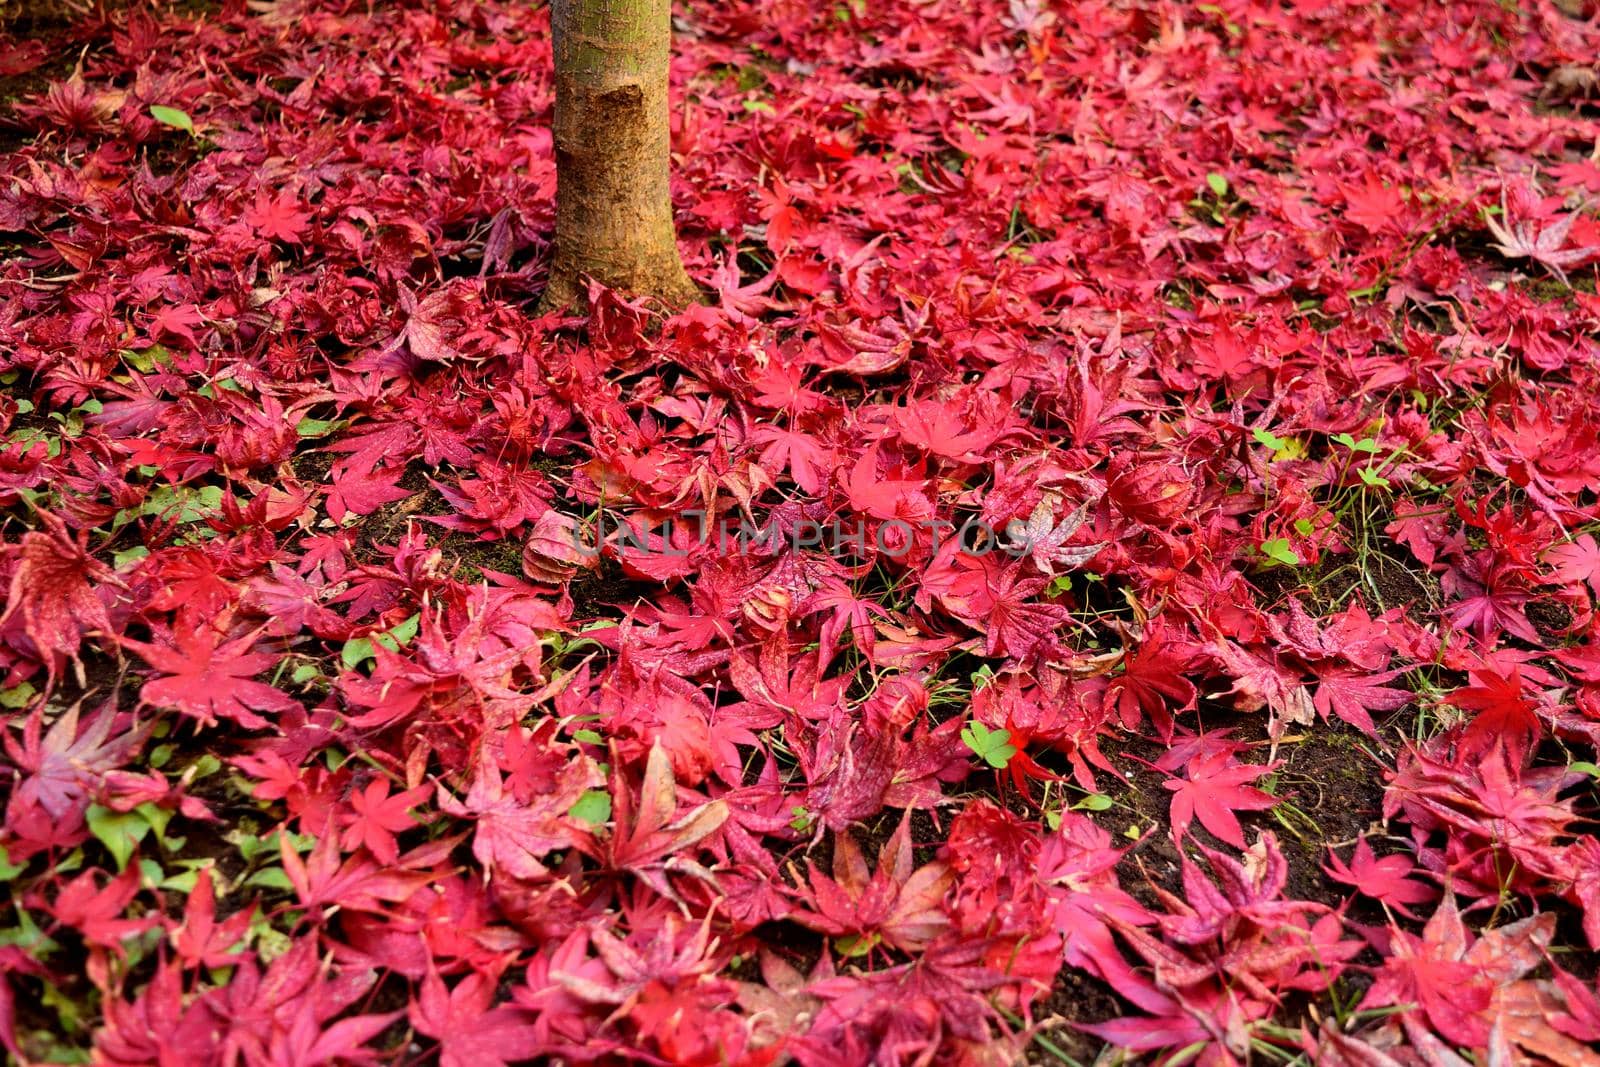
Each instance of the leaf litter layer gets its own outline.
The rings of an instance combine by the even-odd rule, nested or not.
[[[671,318],[598,291],[588,321],[535,316],[553,223],[548,13],[529,3],[228,0],[23,11],[0,54],[0,382],[5,794],[0,921],[0,1041],[17,1060],[114,1063],[1011,1063],[1145,1056],[1174,1063],[1597,1063],[1600,852],[1594,837],[1600,658],[1596,653],[1600,183],[1594,11],[1575,3],[700,3],[676,5],[675,200],[685,258],[709,301]],[[700,520],[778,530],[776,539],[696,537]],[[959,526],[1016,535],[1009,553],[952,539]],[[846,532],[842,547],[787,536],[812,525]]]

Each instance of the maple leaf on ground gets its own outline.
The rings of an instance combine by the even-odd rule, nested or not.
[[[1070,548],[1066,544],[1083,524],[1091,506],[1087,501],[1056,524],[1054,518],[1055,500],[1047,495],[1038,504],[1025,522],[1013,519],[1006,529],[1014,552],[1025,552],[1042,575],[1054,577],[1057,567],[1075,568],[1089,561],[1105,547],[1104,541]]]
[[[924,494],[925,482],[921,480],[886,478],[879,471],[879,449],[875,444],[864,450],[847,475],[841,470],[840,477],[853,509],[882,520],[923,518],[931,514],[931,508]]]
[[[944,598],[956,615],[985,634],[985,655],[1025,659],[1042,643],[1047,643],[1058,626],[1070,616],[1067,608],[1061,604],[1040,603],[1031,599],[1045,587],[1047,579],[1043,577],[1022,577],[1022,561],[1008,564],[996,574],[991,568],[981,566],[968,570],[953,583],[950,596]]]
[[[242,942],[254,916],[254,908],[240,909],[220,923],[216,922],[215,892],[210,869],[197,872],[195,885],[188,896],[183,923],[172,935],[173,948],[188,965],[212,968],[227,966],[238,962]]]
[[[995,432],[978,429],[969,429],[950,402],[919,400],[894,410],[894,421],[900,438],[911,446],[944,458],[963,463],[982,463],[982,452],[995,441]]]
[[[165,334],[176,336],[187,342],[190,346],[198,348],[200,344],[193,331],[195,327],[203,325],[205,320],[198,308],[192,303],[163,305],[152,313],[146,329],[152,339],[159,339]]]
[[[1415,918],[1408,905],[1424,903],[1435,898],[1438,892],[1432,886],[1409,877],[1416,869],[1412,861],[1405,856],[1397,854],[1376,858],[1366,838],[1360,837],[1348,865],[1330,850],[1329,862],[1322,868],[1331,878],[1354,887],[1363,895],[1384,903],[1408,918]]]
[[[218,719],[230,719],[249,729],[269,727],[269,721],[255,712],[285,713],[300,708],[290,696],[268,684],[252,680],[281,659],[273,653],[253,653],[248,651],[255,639],[254,633],[220,645],[218,635],[210,629],[178,630],[175,647],[163,647],[124,637],[122,642],[167,676],[146,682],[139,693],[143,704],[160,707],[172,707],[199,720],[202,725],[215,725]]]
[[[1139,641],[1123,656],[1123,672],[1111,678],[1107,688],[1106,702],[1117,709],[1124,727],[1131,730],[1138,725],[1140,711],[1149,717],[1164,741],[1170,742],[1174,728],[1174,714],[1189,710],[1197,698],[1197,689],[1184,674],[1196,658],[1193,646],[1178,639],[1169,625],[1153,619]]]
[[[119,996],[107,997],[103,1003],[103,1026],[95,1037],[95,1062],[112,1067],[135,1067],[152,1064],[197,1064],[222,1062],[223,1057],[215,1004],[206,998],[192,998],[186,994],[183,969],[169,960],[159,964],[147,987],[131,1002]]]
[[[1504,674],[1487,668],[1468,672],[1472,684],[1453,691],[1448,698],[1449,702],[1461,708],[1478,712],[1463,732],[1461,744],[1464,753],[1481,756],[1498,747],[1504,750],[1508,764],[1521,767],[1540,736],[1540,727],[1536,702],[1525,695],[1521,668],[1513,667]]]
[[[1600,245],[1581,248],[1565,248],[1570,231],[1581,216],[1574,211],[1551,218],[1547,216],[1539,222],[1529,219],[1515,220],[1507,203],[1506,190],[1502,187],[1500,217],[1485,214],[1484,223],[1496,240],[1496,249],[1509,258],[1527,258],[1544,266],[1565,285],[1567,280],[1564,268],[1576,266],[1600,254]]]
[[[20,563],[11,578],[5,610],[0,615],[0,626],[17,615],[24,632],[45,662],[52,679],[58,674],[62,658],[76,657],[83,635],[96,632],[111,642],[117,639],[105,606],[90,582],[99,582],[123,586],[110,567],[94,559],[87,551],[87,532],[80,531],[74,538],[61,518],[42,510],[35,512],[44,529],[25,532],[16,546],[5,546],[5,551],[18,557]]]
[[[586,791],[601,785],[604,780],[594,762],[586,756],[576,756],[555,774],[549,791],[533,794],[525,804],[507,787],[491,753],[482,753],[465,799],[459,801],[440,784],[438,788],[438,805],[447,816],[475,818],[477,824],[472,853],[491,875],[501,873],[513,878],[539,879],[548,873],[542,859],[552,851],[573,847],[583,835],[569,813]]]
[[[1538,1059],[1564,1067],[1600,1067],[1600,1004],[1590,989],[1567,972],[1555,969],[1553,981],[1521,980],[1497,986],[1490,1014],[1494,1022],[1490,1034],[1491,1062],[1508,1063]]]
[[[253,203],[244,211],[243,220],[258,236],[268,240],[278,239],[288,243],[299,243],[311,217],[309,213],[299,210],[299,198],[289,190],[282,190],[271,196],[264,190],[257,193]]]
[[[41,738],[46,702],[41,700],[33,707],[23,728],[20,743],[7,734],[3,743],[16,768],[27,773],[8,799],[6,821],[8,830],[38,832],[47,840],[62,831],[70,833],[78,827],[92,791],[106,774],[122,766],[134,755],[154,724],[129,729],[113,738],[112,730],[117,718],[114,696],[79,731],[81,700],[62,711]]]
[[[611,786],[613,830],[599,845],[581,839],[577,846],[600,860],[613,870],[627,870],[667,898],[676,898],[661,866],[665,858],[694,846],[718,830],[731,814],[728,802],[721,799],[696,804],[678,818],[679,792],[669,751],[659,741],[651,745],[637,799],[622,774],[614,771]]]
[[[1370,233],[1403,233],[1406,226],[1406,199],[1396,185],[1381,181],[1375,173],[1369,172],[1360,186],[1350,185],[1342,186],[1347,205],[1345,217],[1361,226]]]
[[[1371,737],[1377,737],[1377,732],[1369,711],[1395,711],[1413,699],[1408,691],[1384,685],[1403,673],[1399,668],[1372,674],[1358,669],[1316,666],[1312,668],[1318,677],[1318,684],[1313,696],[1313,705],[1325,721],[1331,713]]]
[[[404,1013],[400,1011],[344,1017],[323,1028],[326,1008],[313,1002],[313,997],[307,996],[294,1002],[292,1011],[281,1013],[288,1016],[287,1023],[275,1028],[267,1051],[268,1061],[277,1064],[365,1063],[376,1059],[368,1044]]]
[[[576,970],[552,968],[551,979],[582,1000],[618,1006],[619,1013],[630,1012],[642,995],[667,985],[689,991],[698,985],[717,996],[713,976],[720,965],[716,941],[711,935],[711,916],[689,926],[673,912],[663,911],[654,916],[647,914],[633,917],[640,930],[625,940],[600,927],[590,930],[589,938],[605,971],[581,965]]]
[[[723,262],[711,275],[711,282],[717,292],[720,306],[733,320],[753,324],[759,321],[757,317],[769,311],[786,309],[787,305],[765,296],[779,279],[777,265],[762,278],[748,284],[743,284],[735,252],[730,249]]]
[[[835,835],[832,878],[812,868],[808,885],[799,890],[808,909],[793,918],[802,925],[833,937],[843,937],[841,945],[848,956],[865,954],[880,941],[905,952],[926,949],[951,923],[942,903],[955,878],[947,864],[937,861],[916,868],[911,847],[909,813],[880,851],[877,868],[870,873],[860,848],[848,831]]]
[[[1034,876],[1044,888],[1054,927],[1061,937],[1065,962],[1070,966],[1084,968],[1113,985],[1124,995],[1142,1007],[1155,1008],[1140,995],[1149,987],[1139,980],[1117,946],[1107,922],[1109,918],[1131,925],[1149,923],[1153,917],[1119,885],[1114,868],[1126,852],[1112,846],[1110,834],[1081,813],[1065,811],[1057,833],[1047,836],[1038,850]]]
[[[494,1006],[496,978],[474,971],[463,978],[452,988],[447,988],[437,972],[431,968],[422,981],[418,998],[410,1004],[409,1016],[417,1031],[439,1041],[439,1067],[503,1067],[510,1062],[529,1060],[541,1053],[543,1043],[532,1012],[512,1005]]]
[[[1543,560],[1553,567],[1555,576],[1559,581],[1572,583],[1586,582],[1596,596],[1600,596],[1600,548],[1593,535],[1585,533],[1571,542],[1551,547],[1543,553]]]
[[[1254,711],[1266,706],[1272,715],[1268,731],[1273,738],[1279,737],[1288,724],[1309,725],[1315,721],[1316,711],[1310,690],[1303,684],[1300,671],[1293,661],[1268,648],[1256,653],[1225,639],[1212,642],[1208,647],[1234,682],[1228,693],[1233,696],[1235,707],[1242,711]]]
[[[131,863],[121,874],[109,879],[103,887],[97,884],[101,871],[93,869],[84,872],[61,887],[48,909],[56,921],[78,931],[89,944],[123,953],[123,940],[160,923],[162,917],[154,912],[138,918],[124,918],[131,900],[141,891],[140,875],[137,865]]]
[[[1167,906],[1169,914],[1157,916],[1157,922],[1170,939],[1182,945],[1202,945],[1237,928],[1239,919],[1246,921],[1271,939],[1282,936],[1296,942],[1301,951],[1311,947],[1303,937],[1308,916],[1331,911],[1327,906],[1308,901],[1283,897],[1290,869],[1273,833],[1264,830],[1240,858],[1201,845],[1197,847],[1210,870],[1209,877],[1187,853],[1180,859],[1184,892],[1181,897],[1153,884],[1152,893]],[[1251,945],[1252,938],[1240,937],[1232,957],[1237,963],[1244,963],[1263,944]],[[1322,963],[1333,963],[1346,948],[1324,943]],[[1260,961],[1267,971],[1277,971],[1284,961],[1267,953]]]
[[[398,850],[395,835],[420,825],[409,811],[431,792],[425,785],[389,796],[389,779],[379,777],[370,782],[364,790],[352,793],[349,800],[350,812],[341,814],[340,818],[345,824],[341,844],[347,850],[364,844],[380,862],[392,865],[398,860]]]
[[[336,522],[342,522],[347,515],[369,515],[385,504],[405,499],[413,495],[413,491],[396,484],[406,471],[397,467],[379,467],[365,472],[344,468],[337,469],[328,488],[326,502],[329,516]]]
[[[319,832],[309,857],[302,859],[287,833],[279,834],[279,852],[284,871],[302,905],[313,910],[326,906],[359,911],[383,911],[385,906],[403,902],[432,877],[427,873],[381,867],[362,852],[342,860],[335,829],[330,825]]]
[[[477,318],[481,310],[481,294],[468,283],[459,280],[429,293],[420,300],[404,284],[397,289],[398,303],[408,320],[397,336],[372,359],[381,366],[405,343],[414,359],[440,363],[456,362],[464,359],[469,343],[482,337]]]
[[[1446,571],[1440,585],[1457,599],[1447,608],[1451,625],[1459,629],[1474,631],[1484,642],[1490,643],[1504,631],[1536,646],[1544,642],[1525,614],[1525,606],[1532,596],[1521,584],[1521,574],[1487,550],[1465,560],[1460,568]]]
[[[1262,765],[1237,764],[1226,754],[1197,757],[1189,763],[1185,779],[1168,779],[1163,786],[1173,793],[1170,815],[1174,837],[1180,839],[1196,816],[1204,827],[1219,839],[1238,848],[1246,847],[1242,828],[1234,812],[1239,811],[1265,811],[1279,803],[1278,798],[1248,785],[1273,769],[1276,764]]]
[[[319,954],[317,937],[293,938],[287,951],[273,959],[263,971],[252,953],[238,957],[231,982],[198,1002],[210,1008],[213,1021],[224,1028],[223,1055],[186,1057],[195,1064],[236,1060],[242,1063],[284,1065],[349,1061],[356,1065],[371,1060],[359,1046],[403,1013],[364,1015],[345,1014],[371,989],[377,975],[362,968],[335,968]]]
[[[817,495],[827,481],[828,472],[835,466],[836,453],[811,434],[764,424],[752,430],[750,444],[761,449],[759,464],[775,477],[779,471],[787,468],[795,484],[808,494]]]
[[[1496,989],[1514,982],[1543,961],[1555,930],[1556,916],[1550,912],[1517,921],[1473,937],[1464,924],[1452,893],[1447,893],[1419,936],[1391,927],[1391,952],[1381,966],[1357,1010],[1407,1006],[1401,1015],[1423,1020],[1453,1045],[1474,1049],[1486,1048],[1497,1023]]]

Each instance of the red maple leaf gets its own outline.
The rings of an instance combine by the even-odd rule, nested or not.
[[[1543,641],[1524,613],[1530,595],[1522,585],[1522,577],[1519,571],[1492,551],[1486,550],[1464,559],[1460,568],[1446,571],[1441,584],[1446,591],[1457,595],[1459,599],[1448,608],[1450,623],[1457,628],[1474,630],[1485,642],[1497,636],[1503,631],[1535,645]]]
[[[1564,582],[1586,582],[1596,595],[1600,597],[1600,548],[1593,535],[1585,533],[1571,542],[1551,547],[1544,552],[1543,560],[1553,566],[1555,577]]]
[[[193,332],[194,328],[203,324],[205,320],[198,308],[192,303],[164,305],[156,309],[151,315],[147,330],[151,338],[159,338],[167,334],[179,337],[195,348],[201,344]]]
[[[1373,674],[1345,667],[1317,666],[1313,670],[1318,674],[1318,685],[1313,696],[1313,705],[1324,720],[1331,714],[1354,726],[1370,737],[1378,735],[1369,711],[1392,711],[1402,707],[1411,700],[1411,694],[1405,690],[1389,687],[1383,684],[1399,676],[1403,671],[1396,669]]]
[[[325,906],[361,911],[381,911],[388,905],[403,902],[432,877],[426,872],[381,868],[369,855],[358,853],[346,859],[341,857],[337,834],[330,825],[317,834],[310,856],[302,860],[286,832],[279,835],[280,857],[285,873],[302,905],[309,909],[318,910]]]
[[[668,898],[674,895],[660,867],[661,861],[702,841],[721,827],[731,812],[726,800],[694,803],[679,817],[679,789],[675,779],[672,759],[662,742],[652,744],[637,797],[624,777],[614,770],[611,785],[613,811],[612,830],[597,842],[580,840],[577,845],[615,871],[629,871]]]
[[[166,676],[146,682],[141,691],[141,701],[148,705],[174,708],[199,720],[203,725],[214,725],[219,718],[232,720],[249,729],[267,728],[269,721],[255,712],[286,712],[300,708],[291,697],[270,685],[251,679],[278,662],[280,657],[271,653],[254,653],[247,651],[255,641],[253,633],[220,645],[217,633],[207,628],[177,631],[175,648],[162,647],[128,638],[121,639]]]
[[[815,437],[806,433],[764,424],[753,429],[750,439],[751,446],[762,448],[758,462],[775,478],[778,472],[787,468],[796,485],[809,494],[818,494],[827,481],[827,472],[833,467],[836,454]]]
[[[927,515],[931,510],[923,493],[925,484],[922,480],[886,477],[879,471],[879,450],[875,444],[864,450],[847,475],[840,474],[852,508],[878,519],[912,519]]]
[[[300,201],[295,194],[287,190],[281,190],[270,197],[266,191],[258,192],[253,202],[244,212],[243,220],[259,236],[268,240],[280,240],[291,243],[298,243],[306,231],[311,215],[299,209]]]
[[[1487,668],[1468,672],[1472,683],[1449,694],[1449,701],[1458,707],[1478,712],[1463,733],[1461,745],[1464,754],[1483,755],[1496,748],[1504,749],[1509,766],[1521,766],[1541,733],[1536,702],[1525,694],[1521,668],[1513,667],[1504,674]]]
[[[476,819],[473,854],[490,873],[503,873],[513,878],[536,879],[548,873],[541,859],[554,850],[573,847],[582,833],[568,813],[586,791],[604,782],[592,760],[586,757],[574,758],[554,776],[549,789],[533,795],[524,802],[506,788],[500,771],[489,753],[481,755],[465,800],[458,800],[440,785],[438,791],[438,805],[447,815]]]
[[[424,785],[389,796],[389,780],[379,777],[368,783],[364,790],[353,792],[349,798],[350,812],[340,814],[340,819],[345,825],[342,837],[342,847],[352,849],[363,843],[378,860],[386,864],[394,864],[399,856],[395,835],[420,825],[410,810],[429,794],[430,790]]]
[[[97,633],[114,642],[116,636],[105,606],[91,581],[122,585],[110,568],[91,557],[87,549],[87,533],[80,530],[74,538],[61,518],[42,510],[35,512],[44,529],[24,532],[18,546],[5,546],[6,553],[16,555],[20,562],[11,579],[5,610],[0,615],[0,626],[15,616],[20,617],[23,631],[46,663],[52,679],[58,674],[63,657],[75,657],[84,634]]]
[[[1380,180],[1376,173],[1369,172],[1361,185],[1343,185],[1347,206],[1345,217],[1361,226],[1371,234],[1384,233],[1395,234],[1404,232],[1406,224],[1406,201],[1398,186]]]
[[[1376,858],[1366,838],[1360,837],[1348,865],[1330,850],[1329,863],[1322,868],[1331,878],[1354,887],[1362,894],[1390,906],[1408,918],[1416,918],[1407,906],[1431,901],[1438,894],[1433,887],[1407,876],[1415,871],[1414,863],[1406,857],[1397,854]]]
[[[766,296],[779,279],[776,266],[763,277],[748,284],[743,284],[735,253],[729,250],[720,266],[712,273],[711,281],[718,294],[720,305],[733,320],[754,323],[763,312],[785,309],[787,305]]]
[[[1204,827],[1219,839],[1238,848],[1245,848],[1245,839],[1235,811],[1267,811],[1279,802],[1277,798],[1248,785],[1270,771],[1273,765],[1238,764],[1226,753],[1197,757],[1188,764],[1185,779],[1168,779],[1163,786],[1173,792],[1170,815],[1174,837],[1181,837],[1196,816]]]
[[[238,910],[221,923],[216,922],[215,893],[210,869],[198,871],[194,887],[188,896],[183,925],[172,933],[173,945],[179,956],[190,965],[212,968],[226,966],[237,962],[243,939],[253,918],[254,908]]]
[[[129,761],[151,729],[148,725],[113,735],[113,726],[118,718],[113,697],[80,729],[81,702],[75,702],[58,716],[41,738],[46,701],[36,703],[23,727],[20,743],[7,734],[4,747],[18,770],[28,773],[7,801],[6,827],[31,840],[50,841],[60,834],[70,835],[81,827],[81,817],[93,790],[104,775]]]
[[[1500,218],[1485,215],[1484,223],[1496,240],[1496,249],[1509,258],[1528,258],[1544,266],[1565,285],[1567,279],[1564,268],[1576,266],[1600,254],[1600,245],[1574,248],[1567,247],[1570,231],[1581,216],[1578,212],[1558,213],[1542,209],[1536,188],[1519,190],[1519,207],[1529,202],[1542,213],[1537,218],[1515,217],[1507,199],[1507,190],[1502,186]]]
[[[959,615],[986,633],[985,656],[1003,655],[1024,660],[1068,617],[1068,610],[1060,604],[1040,603],[1031,599],[1047,585],[1046,577],[1022,577],[1022,561],[1017,561],[996,572],[987,567],[973,567],[954,583],[952,600],[961,604]]]
[[[995,441],[995,434],[991,431],[969,427],[949,401],[916,400],[894,410],[894,422],[901,439],[911,446],[947,459],[963,463],[977,463],[982,461],[982,451]]]
[[[508,1062],[530,1060],[542,1050],[534,1014],[513,1005],[494,1006],[497,977],[476,972],[470,973],[450,989],[432,968],[422,981],[418,998],[410,1004],[409,1016],[417,1031],[439,1041],[439,1067],[504,1067]]]
[[[858,844],[847,831],[835,835],[832,878],[813,868],[800,896],[809,910],[797,913],[794,921],[822,933],[847,939],[841,946],[848,955],[864,954],[880,941],[904,951],[918,951],[927,947],[951,922],[942,904],[955,878],[947,864],[936,861],[917,868],[913,862],[908,815],[881,849],[876,869],[870,872]]]
[[[328,514],[337,522],[342,522],[347,515],[368,515],[385,505],[412,496],[412,491],[399,486],[397,482],[405,473],[403,469],[392,467],[383,467],[362,471],[342,467],[335,470],[327,497]]]
[[[1514,922],[1474,938],[1463,923],[1453,895],[1448,893],[1425,926],[1421,937],[1398,928],[1391,929],[1392,952],[1384,961],[1362,1001],[1360,1010],[1407,1004],[1406,1014],[1418,1014],[1451,1043],[1472,1048],[1483,1047],[1488,1040],[1497,985],[1515,980],[1542,961],[1555,927],[1555,915],[1547,913]]]
[[[1176,639],[1170,626],[1158,620],[1152,620],[1141,640],[1123,656],[1123,672],[1110,680],[1107,689],[1107,703],[1117,708],[1124,726],[1130,730],[1138,726],[1140,710],[1149,717],[1164,740],[1171,741],[1175,713],[1189,710],[1198,695],[1194,685],[1184,674],[1195,658],[1192,647]]]
[[[88,943],[122,953],[124,939],[161,922],[160,915],[152,913],[134,919],[123,917],[130,903],[140,891],[140,873],[137,864],[130,864],[123,872],[101,886],[97,883],[103,872],[97,869],[88,870],[64,885],[49,906],[50,912],[57,921],[78,931]]]

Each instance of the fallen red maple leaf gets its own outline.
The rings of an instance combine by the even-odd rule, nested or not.
[[[109,641],[116,641],[116,631],[92,582],[123,586],[110,567],[94,559],[87,551],[87,533],[81,530],[74,537],[60,518],[41,509],[35,513],[44,529],[26,531],[17,546],[5,546],[6,554],[15,554],[20,563],[11,577],[6,607],[0,614],[0,624],[19,616],[23,630],[44,661],[53,679],[59,672],[63,658],[76,656],[84,634],[100,634]]]
[[[1173,794],[1170,810],[1173,837],[1181,837],[1196,816],[1205,828],[1221,840],[1238,848],[1245,848],[1243,831],[1234,812],[1268,810],[1280,802],[1278,798],[1248,785],[1273,769],[1273,765],[1250,765],[1237,763],[1227,754],[1198,757],[1190,762],[1184,779],[1169,779],[1162,784]]]
[[[504,780],[490,753],[482,753],[479,757],[466,797],[459,801],[440,784],[436,800],[445,814],[476,820],[473,853],[487,871],[515,878],[536,879],[548,873],[542,859],[555,850],[573,847],[584,834],[569,813],[586,791],[604,783],[598,769],[587,756],[577,756],[556,773],[550,787],[522,800],[505,788]]]
[[[908,815],[880,850],[876,869],[870,872],[858,844],[848,832],[835,835],[831,878],[813,867],[808,882],[799,891],[806,908],[793,916],[801,925],[841,939],[840,946],[847,955],[864,955],[881,942],[905,951],[924,950],[951,922],[941,904],[955,878],[946,864],[936,861],[917,868],[913,862]]]
[[[430,970],[422,982],[418,997],[410,1004],[409,1017],[418,1031],[439,1041],[440,1067],[502,1067],[509,1062],[532,1059],[543,1046],[532,1013],[514,1005],[495,1006],[496,978],[474,971],[449,988],[435,971]]]
[[[1322,868],[1330,877],[1354,887],[1362,894],[1386,904],[1408,918],[1415,918],[1407,906],[1426,902],[1436,898],[1437,892],[1433,887],[1409,877],[1416,869],[1410,858],[1398,854],[1376,858],[1366,838],[1358,840],[1348,865],[1331,851],[1328,863]]]
[[[286,712],[299,707],[288,694],[252,678],[277,663],[280,657],[271,653],[249,652],[256,638],[252,633],[225,643],[210,629],[180,630],[174,635],[176,647],[164,647],[124,637],[122,643],[132,648],[165,676],[144,683],[139,698],[147,705],[174,708],[199,720],[202,725],[214,725],[220,719],[230,719],[247,728],[261,729],[270,723],[256,712]]]

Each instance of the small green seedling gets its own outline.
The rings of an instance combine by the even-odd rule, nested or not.
[[[1002,729],[991,729],[975,721],[967,724],[961,731],[961,738],[971,751],[995,769],[1004,769],[1018,750],[1016,746],[1010,743],[1009,731]]]
[[[1286,538],[1273,538],[1262,542],[1259,548],[1262,555],[1275,562],[1293,567],[1298,566],[1302,562]]]

